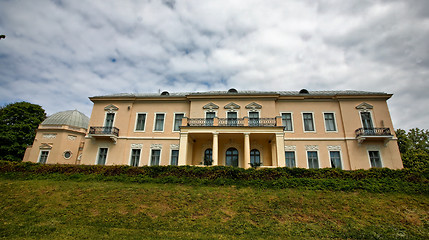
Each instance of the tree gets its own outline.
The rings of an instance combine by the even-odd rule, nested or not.
[[[408,134],[405,130],[399,129],[396,130],[396,134],[398,139],[398,145],[401,155],[403,162],[404,167],[407,168],[419,169],[421,170],[429,168],[429,130],[422,130],[418,128],[408,130]]]
[[[41,106],[25,102],[15,102],[17,103],[12,103],[0,108],[0,160],[21,161],[24,155],[27,145],[31,145],[35,136],[35,131],[40,123],[47,117],[45,111]]]

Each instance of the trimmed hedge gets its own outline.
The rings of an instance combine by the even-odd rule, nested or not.
[[[319,189],[348,191],[361,189],[373,192],[383,192],[402,191],[410,193],[429,193],[429,169],[420,171],[411,169],[394,170],[385,168],[375,168],[367,170],[358,170],[350,171],[327,168],[323,169],[277,168],[248,169],[220,166],[206,167],[184,166],[152,166],[134,167],[122,165],[110,166],[88,165],[60,165],[40,164],[25,162],[0,161],[0,174],[5,177],[14,178],[47,178],[107,181],[140,182],[169,183],[208,185],[220,185],[253,186],[269,188],[289,188],[302,187],[310,189]]]

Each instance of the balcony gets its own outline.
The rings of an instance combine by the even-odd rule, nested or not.
[[[364,141],[371,140],[381,140],[385,142],[385,145],[393,136],[391,133],[390,128],[372,128],[368,129],[360,128],[355,131],[356,137],[359,143],[363,143]]]
[[[197,127],[211,127],[215,126],[226,127],[272,127],[281,126],[281,119],[273,118],[260,118],[256,119],[254,118],[250,119],[246,117],[242,118],[219,118],[184,118],[184,121],[182,121],[182,126]],[[278,123],[279,119],[280,122]]]
[[[116,142],[117,137],[119,137],[119,129],[115,127],[90,127],[88,134],[89,137],[100,138],[108,138],[112,139],[116,144]]]

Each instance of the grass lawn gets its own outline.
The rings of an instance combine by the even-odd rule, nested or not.
[[[429,196],[398,193],[370,193],[363,191],[350,192],[291,189],[280,189],[239,188],[232,186],[192,186],[176,184],[166,184],[106,182],[91,181],[87,182],[51,180],[15,180],[0,178],[0,238],[9,239],[192,239],[356,239],[429,239]]]

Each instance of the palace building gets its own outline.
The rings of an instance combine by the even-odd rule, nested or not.
[[[252,166],[267,167],[332,168],[349,170],[382,167],[398,169],[403,167],[387,103],[392,94],[377,92],[355,91],[308,91],[304,89],[300,91],[239,91],[231,89],[227,91],[219,91],[176,93],[163,92],[159,94],[121,94],[89,97],[94,104],[90,119],[77,111],[60,112],[49,117],[39,126],[34,143],[26,152],[24,161],[47,163],[57,163],[95,165],[129,165],[133,166],[158,165],[230,166],[248,168]]]

